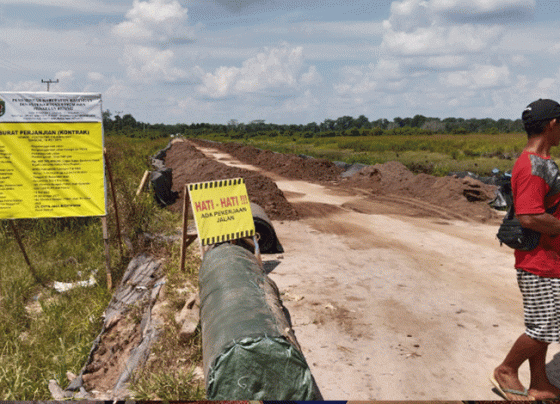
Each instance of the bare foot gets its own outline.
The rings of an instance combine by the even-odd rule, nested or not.
[[[521,401],[534,400],[535,398],[531,395],[529,395],[527,389],[520,383],[517,373],[513,373],[505,369],[499,367],[496,368],[491,376],[491,381],[504,399],[511,401]]]
[[[558,399],[560,396],[560,389],[549,382],[544,385],[537,388],[530,388],[528,392],[530,396],[534,397],[537,400]]]

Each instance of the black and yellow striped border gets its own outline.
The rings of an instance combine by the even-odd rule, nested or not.
[[[205,182],[195,183],[189,184],[189,191],[195,191],[207,189],[218,188],[228,186],[233,186],[243,184],[245,183],[244,178],[236,178],[234,179],[220,180]]]
[[[201,244],[204,246],[214,244],[231,241],[232,240],[243,238],[254,237],[255,233],[254,229],[249,231],[245,231],[233,233],[232,234],[222,235],[218,237],[212,237],[204,239],[201,239]]]

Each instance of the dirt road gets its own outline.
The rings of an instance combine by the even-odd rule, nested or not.
[[[276,256],[265,256],[265,266],[280,289],[284,303],[290,312],[296,335],[325,400],[495,400],[500,398],[493,392],[488,376],[523,330],[521,298],[516,284],[512,250],[499,246],[495,237],[497,223],[483,224],[470,220],[458,220],[432,205],[408,198],[388,197],[373,200],[360,190],[325,186],[302,181],[287,180],[271,173],[263,173],[274,179],[290,203],[307,214],[299,221],[273,221],[274,227],[286,253]],[[224,164],[259,170],[214,149],[198,147],[208,156]],[[552,380],[560,383],[560,349],[553,345],[549,351],[548,368]],[[528,367],[523,365],[521,376],[528,383]],[[440,214],[426,214],[440,210]]]

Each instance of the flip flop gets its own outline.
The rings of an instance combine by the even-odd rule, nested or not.
[[[507,393],[511,394],[524,397],[529,401],[534,401],[535,399],[531,396],[529,396],[527,387],[522,391],[518,390],[505,388],[501,387],[499,383],[496,379],[493,373],[490,376],[490,380],[497,390],[500,396],[506,400],[510,401],[512,399],[506,395],[509,394]]]

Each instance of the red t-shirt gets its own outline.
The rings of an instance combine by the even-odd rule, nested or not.
[[[558,167],[552,159],[529,152],[523,152],[514,165],[512,172],[512,188],[515,210],[515,214],[541,214],[560,201],[560,180]],[[531,251],[525,251],[515,250],[515,267],[543,277],[560,278],[560,237],[551,237],[542,233],[538,247]],[[560,219],[560,206],[552,215]]]

